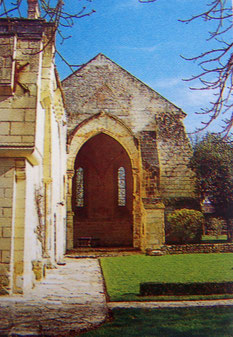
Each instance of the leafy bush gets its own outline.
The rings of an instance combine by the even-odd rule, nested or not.
[[[204,222],[204,217],[202,213],[198,211],[194,210],[186,209],[179,209],[181,210],[176,210],[168,215],[167,219],[168,223],[167,229],[166,238],[167,243],[172,244],[180,244],[193,243],[197,243],[201,241],[202,229]]]
[[[222,230],[225,223],[225,221],[223,219],[219,218],[210,218],[209,222],[209,226],[208,226],[213,236],[214,235],[217,240],[222,233]]]

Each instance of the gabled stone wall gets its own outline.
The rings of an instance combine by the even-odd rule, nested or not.
[[[77,129],[99,114],[104,113],[115,118],[130,130],[138,146],[139,169],[138,173],[140,184],[140,206],[133,215],[140,218],[140,224],[139,237],[141,248],[160,246],[164,239],[164,209],[163,198],[186,197],[194,196],[194,190],[193,175],[188,166],[189,159],[191,154],[191,148],[182,123],[185,113],[135,77],[103,55],[100,54],[79,69],[76,73],[71,75],[62,82],[65,95],[68,118],[68,144],[72,142]],[[111,124],[106,124],[106,129],[101,129],[101,132],[115,132],[111,128]]]
[[[78,124],[101,111],[104,111],[120,119],[133,133],[140,143],[144,176],[143,184],[145,187],[143,196],[158,197],[158,188],[161,195],[165,197],[188,196],[193,195],[194,188],[193,181],[193,172],[187,167],[191,153],[191,148],[182,121],[185,116],[185,113],[160,95],[103,55],[99,54],[74,74],[65,79],[62,83],[66,98],[66,104],[68,115],[68,132],[70,135]]]

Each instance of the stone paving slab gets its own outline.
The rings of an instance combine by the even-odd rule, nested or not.
[[[35,288],[23,296],[0,297],[0,336],[54,336],[58,337],[63,336],[75,336],[80,331],[91,328],[100,324],[105,320],[108,312],[105,299],[104,288],[100,267],[97,259],[65,259],[66,265],[57,267],[57,269],[48,270],[46,279],[39,283],[37,283]]]
[[[129,302],[110,302],[108,303],[108,307],[110,310],[114,308],[149,308],[153,309],[160,308],[174,308],[195,307],[202,307],[223,306],[233,306],[233,299],[229,299],[221,300],[223,299],[219,300],[212,300],[188,301],[184,301],[158,302],[154,301],[146,302],[135,301]]]

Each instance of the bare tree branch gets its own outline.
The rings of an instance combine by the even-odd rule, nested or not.
[[[203,114],[208,116],[207,122],[202,122],[202,126],[195,131],[199,132],[205,129],[215,120],[220,118],[223,122],[222,129],[220,132],[224,138],[230,135],[233,122],[233,117],[232,113],[233,107],[233,41],[228,42],[229,37],[227,33],[231,31],[233,27],[232,14],[232,9],[226,0],[214,0],[207,4],[207,10],[187,20],[179,20],[182,22],[189,23],[197,19],[202,19],[216,23],[214,30],[209,32],[210,35],[207,41],[213,39],[219,43],[219,48],[209,50],[197,56],[190,58],[183,58],[190,61],[198,62],[199,65],[202,71],[199,74],[185,80],[188,81],[199,80],[201,87],[191,87],[192,90],[211,90],[215,98],[213,102],[210,102],[209,108],[204,108],[196,114]]]
[[[199,19],[203,20],[208,23],[214,23],[214,29],[209,31],[209,36],[207,41],[214,40],[219,43],[219,48],[208,50],[197,56],[190,58],[183,57],[184,59],[198,63],[202,72],[193,76],[185,81],[195,81],[199,80],[200,87],[192,87],[191,90],[209,90],[213,92],[214,98],[209,107],[201,109],[199,114],[203,114],[209,117],[208,122],[202,122],[202,127],[196,131],[205,130],[214,120],[221,119],[223,123],[221,134],[225,137],[229,136],[232,128],[233,120],[232,112],[233,110],[233,43],[232,38],[228,38],[233,29],[232,8],[229,4],[229,0],[206,0],[206,10],[199,13],[186,20],[178,20],[187,24]],[[65,0],[38,0],[41,12],[41,17],[50,22],[54,22],[56,28],[54,32],[58,34],[60,45],[67,39],[72,35],[64,33],[64,29],[72,28],[76,20],[93,14],[95,10],[88,11],[84,5],[78,12],[68,12],[65,8]],[[22,4],[27,0],[14,0],[12,3],[7,0],[0,0],[0,17],[3,16],[9,17],[15,15],[22,17],[21,10]],[[61,53],[57,49],[59,45],[57,43],[56,50],[57,54],[72,71],[81,65],[71,65]],[[158,0],[134,0],[143,3],[150,3],[155,2]],[[93,0],[82,0],[90,3]]]
[[[63,42],[73,36],[70,34],[64,33],[64,28],[67,29],[68,28],[72,29],[77,19],[80,19],[92,15],[96,11],[93,9],[89,10],[84,6],[77,11],[68,12],[65,7],[65,2],[62,0],[38,0],[39,5],[40,9],[40,18],[41,18],[53,23],[55,28],[51,37],[41,51],[45,49],[48,44],[54,39],[56,34],[58,37],[58,42],[55,47],[55,52],[70,69],[73,73],[75,67],[80,67],[80,65],[73,65],[69,63],[59,50],[59,45],[63,44]],[[9,0],[0,0],[0,17],[9,17],[16,16],[22,18],[22,14],[21,9],[26,2],[26,0],[16,0],[10,3]],[[83,0],[83,1],[91,3],[93,0]]]

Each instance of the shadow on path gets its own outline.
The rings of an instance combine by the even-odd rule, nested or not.
[[[57,267],[57,269],[48,270],[46,279],[36,284],[35,288],[23,296],[0,297],[0,336],[74,336],[80,331],[91,328],[102,323],[106,318],[108,311],[105,298],[103,282],[100,267],[97,259],[65,259],[66,265]]]

